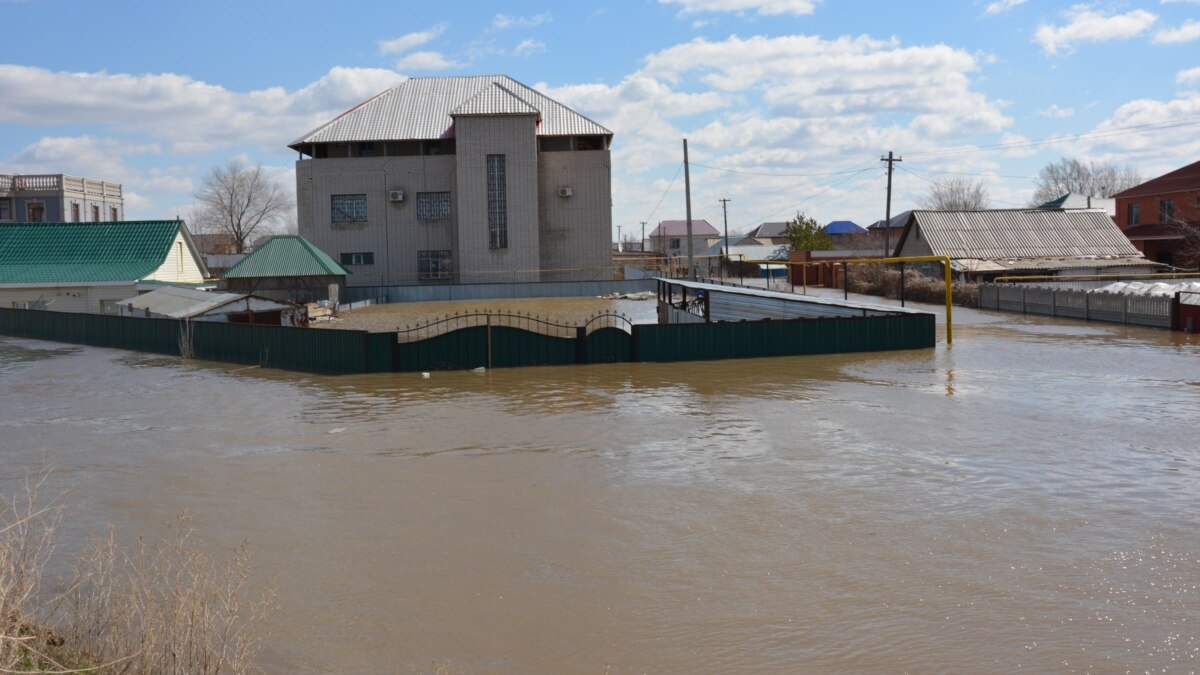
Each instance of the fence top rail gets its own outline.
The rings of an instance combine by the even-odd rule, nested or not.
[[[627,316],[613,312],[602,312],[592,316],[581,324],[561,323],[529,313],[473,311],[439,317],[425,323],[407,327],[397,331],[397,341],[403,343],[419,341],[435,337],[461,329],[482,326],[518,328],[550,337],[574,337],[581,327],[588,334],[606,327],[615,327],[631,333],[633,322]]]
[[[1071,281],[1117,279],[1167,279],[1190,278],[1200,278],[1200,272],[1182,272],[1178,273],[1144,273],[1089,275],[1030,275],[1026,276],[1016,275],[997,277],[991,281],[996,284],[1005,283],[1015,283],[1025,281]]]

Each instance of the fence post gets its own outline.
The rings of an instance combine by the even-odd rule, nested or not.
[[[1084,318],[1086,322],[1090,320],[1090,299],[1091,293],[1086,291],[1084,292],[1085,298],[1085,314]]]
[[[493,359],[492,340],[492,317],[490,313],[487,316],[486,341],[486,349],[487,353],[486,357],[487,361],[487,368],[490,372],[492,368]]]
[[[1027,289],[1023,287],[1022,289],[1022,313],[1025,314],[1027,313],[1026,308],[1026,299]]]
[[[1055,288],[1051,290],[1051,316],[1056,318],[1057,314],[1057,295],[1059,289]]]
[[[1128,319],[1130,296],[1129,294],[1122,294],[1124,299],[1123,308],[1122,319],[1122,323],[1128,325]]]

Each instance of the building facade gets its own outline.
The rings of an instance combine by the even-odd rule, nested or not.
[[[296,166],[299,233],[346,268],[350,286],[597,280],[612,279],[610,240],[611,224],[611,131],[528,87],[505,76],[413,78],[370,99],[290,145],[301,154]]]
[[[1115,195],[1117,224],[1137,249],[1150,259],[1165,264],[1192,267],[1198,264],[1193,251],[1180,250],[1182,245],[1200,228],[1200,161],[1150,180]]]
[[[0,221],[31,222],[116,222],[124,219],[123,189],[120,184],[60,174],[27,175],[13,174],[0,174]]]

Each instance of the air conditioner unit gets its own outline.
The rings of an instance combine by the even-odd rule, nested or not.
[[[574,194],[572,188],[568,187],[560,187],[557,194],[561,197],[570,197]]]
[[[403,202],[405,197],[404,191],[400,190],[391,190],[388,194],[388,198],[390,202]]]

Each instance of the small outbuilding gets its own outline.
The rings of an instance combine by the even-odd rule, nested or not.
[[[177,286],[164,286],[151,292],[117,302],[120,315],[135,317],[183,319],[198,321],[240,323],[268,325],[299,325],[303,310],[294,306],[259,297],[234,293],[210,292]]]
[[[954,272],[968,279],[981,280],[1010,275],[1053,275],[1143,274],[1153,272],[1161,266],[1145,258],[1133,246],[1105,211],[1099,210],[1000,209],[996,210],[954,211],[915,210],[905,214],[904,227],[895,251],[897,256],[948,256]]]
[[[254,251],[226,271],[222,278],[222,290],[253,294],[271,299],[295,303],[304,303],[325,300],[337,302],[340,289],[345,287],[348,272],[328,255],[302,237],[294,235],[282,235],[272,237],[256,247]]]

